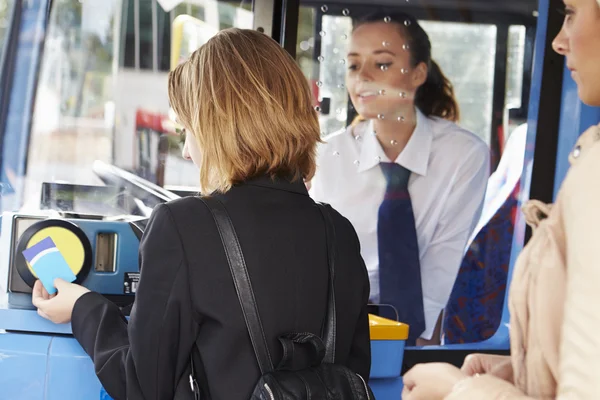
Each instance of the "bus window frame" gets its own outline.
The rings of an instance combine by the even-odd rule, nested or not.
[[[2,68],[2,96],[0,100],[0,149],[0,184],[5,178],[9,180],[7,168],[14,167],[15,181],[23,178],[27,173],[31,128],[39,78],[46,41],[46,33],[50,19],[50,12],[53,0],[38,0],[36,1],[15,1],[13,11],[9,38],[10,48],[6,47],[6,54]],[[19,110],[18,116],[10,120],[10,125],[21,127],[14,135],[20,135],[20,140],[26,144],[19,149],[9,150],[16,153],[17,159],[11,167],[4,158],[6,141],[9,123],[9,117],[14,100],[23,106],[23,110]],[[16,66],[20,59],[28,57],[31,59],[28,66],[31,70],[26,82],[15,82]],[[22,188],[18,187],[12,190],[17,194],[16,203],[21,204],[23,195]],[[30,22],[29,26],[23,24],[25,17],[30,17],[35,14],[35,23]],[[31,32],[26,31],[27,27],[31,29],[35,24],[35,38],[31,38]],[[0,212],[3,208],[4,198],[0,194]],[[23,43],[31,42],[34,46],[19,46]],[[34,39],[42,36],[43,40],[37,43]],[[43,9],[43,18],[41,15]]]
[[[1,174],[3,162],[3,134],[6,126],[9,107],[9,102],[4,100],[10,98],[10,94],[13,86],[13,81],[16,49],[19,40],[20,20],[22,9],[22,4],[20,1],[12,0],[11,3],[9,26],[6,33],[0,58],[0,119],[1,123],[0,130],[0,174]],[[0,185],[0,206],[1,204],[2,187]]]
[[[10,0],[10,8],[8,13],[10,16],[8,27],[2,48],[0,59],[0,101],[5,98],[6,87],[7,87],[9,75],[12,71],[10,70],[11,64],[11,60],[14,55],[14,51],[12,51],[18,42],[18,35],[20,24],[18,23],[21,14],[22,4],[18,1],[14,0]]]

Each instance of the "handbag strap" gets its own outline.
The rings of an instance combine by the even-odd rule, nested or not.
[[[213,197],[197,197],[206,204],[212,214],[216,224],[225,250],[237,295],[240,303],[253,348],[262,374],[274,371],[271,355],[267,343],[247,268],[236,233],[228,213],[222,202]],[[328,363],[333,363],[335,358],[336,318],[334,285],[335,231],[331,214],[325,205],[317,203],[325,222],[328,247],[329,281],[329,296],[323,335],[325,341],[326,351],[324,361]]]

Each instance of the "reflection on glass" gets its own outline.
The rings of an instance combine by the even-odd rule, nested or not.
[[[101,2],[57,2],[51,16],[45,44],[44,58],[41,67],[33,119],[27,169],[28,173],[25,190],[26,207],[35,209],[39,207],[41,185],[42,181],[63,181],[78,184],[101,184],[89,167],[94,159],[110,162],[112,149],[112,130],[114,122],[113,81],[112,66],[114,57],[112,50],[114,45],[113,26],[116,0]]]
[[[460,125],[480,136],[489,146],[491,139],[493,91],[496,50],[497,27],[493,25],[424,21],[422,25],[431,38],[433,56],[438,62],[452,83],[461,109]]]
[[[496,27],[492,25],[423,21],[419,21],[431,39],[433,56],[449,79],[453,84],[461,110],[461,125],[479,136],[489,144],[490,140],[493,93],[496,32]],[[345,16],[323,15],[322,20],[323,32],[332,34],[322,36],[320,40],[320,54],[317,59],[321,65],[310,66],[312,54],[308,51],[315,49],[310,40],[299,41],[299,61],[308,77],[317,76],[318,81],[324,82],[323,87],[318,93],[319,99],[329,102],[331,110],[342,109],[342,113],[322,113],[320,118],[324,133],[331,133],[343,128],[348,117],[353,115],[352,104],[348,104],[347,92],[343,90],[343,84],[328,84],[328,82],[341,82],[345,73],[344,52],[348,44],[348,36],[352,28],[352,19]],[[404,50],[409,50],[409,44],[404,44]],[[308,10],[303,8],[304,13],[308,15]],[[468,52],[463,51],[465,47],[469,48]]]
[[[30,139],[23,209],[34,210],[39,209],[43,181],[82,185],[103,185],[120,170],[134,175],[127,175],[137,189],[128,195],[135,197],[140,195],[138,188],[147,184],[135,176],[164,187],[197,187],[198,174],[193,164],[181,157],[181,139],[170,117],[167,93],[167,78],[170,68],[224,27],[252,28],[253,14],[248,3],[241,7],[213,0],[182,2],[173,11],[165,12],[157,1],[122,2],[115,0],[64,0],[53,2],[39,75]],[[169,194],[161,193],[160,198],[169,198]],[[4,3],[0,3],[0,22]]]
[[[525,59],[525,52],[526,30],[525,26],[515,25],[509,27],[508,50],[507,64],[506,87],[506,110],[517,109],[521,109],[523,106],[522,98],[523,94],[523,79]],[[520,124],[524,122],[524,117],[520,120],[514,121],[508,120],[506,132],[506,142],[512,133]]]
[[[172,60],[172,64],[178,64],[186,60],[190,55],[194,51],[207,41],[218,32],[219,29],[203,21],[184,15],[179,15],[174,21],[174,47],[172,51],[177,58],[176,60]],[[182,26],[179,28],[179,23]]]
[[[426,21],[418,21],[431,38],[433,56],[453,85],[461,111],[461,126],[477,134],[489,144],[491,132],[496,36],[497,27],[491,25]],[[342,82],[345,71],[344,52],[348,43],[348,36],[352,28],[352,18],[343,16],[323,15],[322,20],[323,32],[332,34],[320,36],[320,54],[317,59],[321,65],[312,67],[311,63],[312,53],[308,51],[314,49],[310,39],[299,41],[299,61],[308,77],[318,76],[318,80],[325,83],[323,89],[319,91],[318,97],[329,101],[333,110],[344,109],[342,114],[324,113],[320,118],[324,132],[331,133],[343,128],[348,116],[353,115],[346,93],[339,85],[327,84],[329,82]],[[514,75],[513,85],[521,81],[522,75]],[[302,8],[303,14],[309,14],[309,9]],[[409,44],[405,44],[404,50],[409,50]],[[309,24],[308,19],[304,26]]]
[[[329,110],[340,110],[336,112],[321,113],[320,118],[320,123],[323,131],[328,133],[336,131],[345,127],[348,116],[348,97],[346,88],[344,83],[347,66],[345,60],[348,50],[349,41],[348,34],[352,28],[352,19],[348,17],[333,16],[325,15],[322,20],[323,30],[331,33],[321,39],[321,56],[326,60],[320,65],[319,72],[319,81],[324,83],[319,91],[319,95],[321,99],[330,99]]]
[[[10,27],[10,15],[12,8],[14,4],[14,0],[0,0],[0,54],[4,53],[3,52],[4,46],[6,39],[6,34]]]

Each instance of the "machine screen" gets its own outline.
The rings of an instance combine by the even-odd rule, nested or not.
[[[41,209],[48,209],[85,214],[112,216],[118,215],[123,213],[121,189],[113,186],[94,186],[44,182],[42,186],[41,203]]]

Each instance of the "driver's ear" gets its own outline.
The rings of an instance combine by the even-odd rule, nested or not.
[[[416,67],[414,71],[413,78],[415,86],[415,87],[419,87],[423,85],[427,80],[428,74],[428,68],[426,64],[422,62],[416,66]]]

